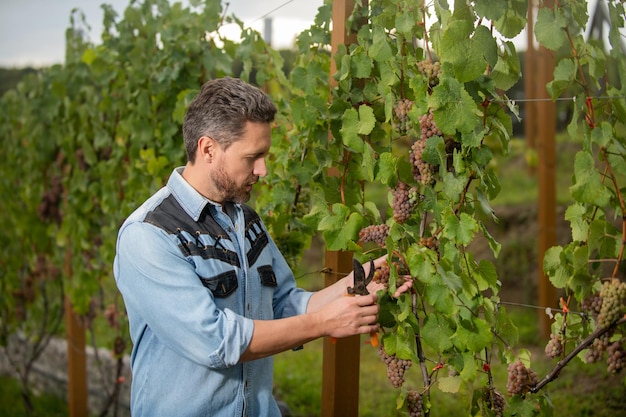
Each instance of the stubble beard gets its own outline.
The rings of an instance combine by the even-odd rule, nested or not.
[[[230,202],[240,204],[247,202],[250,198],[251,194],[246,188],[248,184],[254,183],[259,178],[255,177],[249,178],[244,184],[243,186],[238,186],[228,175],[225,171],[223,161],[212,176],[213,183],[218,191],[222,196],[223,202]]]

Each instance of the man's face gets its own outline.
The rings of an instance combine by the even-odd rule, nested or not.
[[[241,139],[232,143],[225,151],[221,147],[217,156],[215,169],[210,172],[210,179],[221,196],[221,202],[245,203],[249,200],[252,187],[257,182],[259,178],[267,174],[265,159],[271,145],[271,129],[270,124],[247,122],[245,133]]]

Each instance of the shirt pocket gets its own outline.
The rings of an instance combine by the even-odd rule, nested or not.
[[[238,288],[238,284],[237,275],[235,271],[228,271],[211,278],[200,277],[202,284],[211,291],[216,298],[224,298],[230,295]]]
[[[277,282],[276,277],[272,267],[269,265],[264,265],[266,266],[261,266],[257,268],[258,273],[260,278],[260,281],[263,286],[270,287],[277,287]]]

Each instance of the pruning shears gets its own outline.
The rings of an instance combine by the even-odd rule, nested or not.
[[[375,267],[374,266],[374,262],[370,259],[369,266],[369,271],[367,277],[363,267],[359,261],[353,258],[353,265],[354,287],[347,287],[347,295],[351,296],[360,295],[368,295],[367,285],[371,282],[374,276]],[[370,342],[373,347],[377,347],[379,343],[378,340],[378,333],[375,331],[370,333],[371,338]]]
[[[354,287],[348,287],[347,290],[349,295],[368,295],[369,291],[367,290],[367,286],[373,278],[374,274],[374,264],[372,260],[370,260],[370,264],[369,273],[366,278],[365,272],[363,267],[359,261],[353,258],[353,267],[354,283]]]

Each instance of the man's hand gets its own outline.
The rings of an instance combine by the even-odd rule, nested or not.
[[[408,291],[413,287],[413,281],[410,275],[402,275],[398,277],[398,284],[401,284],[396,290],[393,295],[394,298],[398,298],[402,294]],[[368,284],[367,288],[370,293],[375,294],[380,290],[384,290],[388,287],[384,284],[378,283],[373,280]],[[376,269],[380,268],[383,263],[387,261],[387,255],[383,255],[373,261]],[[363,265],[365,271],[366,277],[369,273],[370,263],[368,262]],[[353,273],[349,278],[348,282],[353,282]]]
[[[374,293],[369,295],[352,297],[346,296],[337,299],[323,308],[318,313],[325,329],[325,334],[334,338],[340,338],[379,331],[378,318],[379,305],[377,304],[378,298]]]

